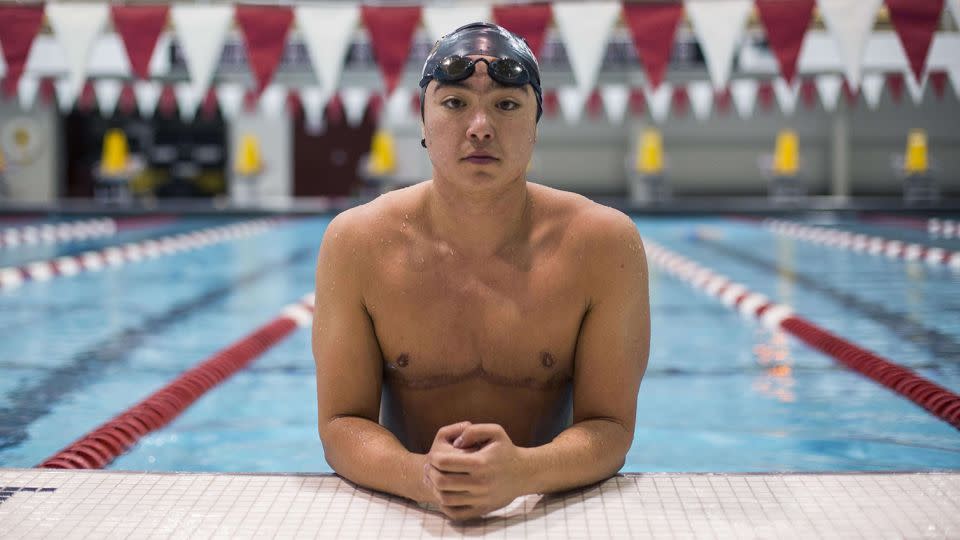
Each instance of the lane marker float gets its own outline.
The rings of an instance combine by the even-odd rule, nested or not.
[[[956,236],[960,236],[960,222],[952,220],[943,220],[935,218],[930,218],[927,223],[927,231],[932,236],[942,236],[946,238],[953,238]]]
[[[671,275],[716,298],[745,316],[759,319],[764,326],[771,329],[781,328],[810,346],[831,357],[838,362],[909,399],[935,416],[960,429],[960,396],[904,367],[884,358],[824,329],[795,313],[790,306],[773,302],[764,295],[750,291],[747,287],[671,251],[650,240],[645,239],[644,243],[650,262]]]
[[[74,469],[101,469],[135,445],[144,436],[167,425],[203,395],[246,366],[299,327],[309,326],[312,320],[314,295],[308,292],[299,302],[286,306],[276,318],[178,376],[172,381],[143,400],[82,436],[38,465],[38,468]]]
[[[0,290],[18,287],[26,281],[45,281],[57,276],[71,276],[84,271],[98,271],[109,266],[118,266],[150,258],[173,254],[180,251],[187,251],[261,233],[279,223],[279,219],[258,219],[153,239],[104,248],[98,251],[89,251],[76,256],[67,256],[47,261],[40,261],[17,267],[0,268]]]
[[[18,228],[9,228],[0,230],[0,247],[4,248],[30,245],[63,243],[101,237],[112,236],[118,231],[118,223],[113,218],[100,218],[55,224],[31,225]]]
[[[890,258],[911,261],[923,261],[931,265],[947,265],[953,270],[960,270],[960,252],[952,251],[916,243],[907,243],[878,236],[874,236],[818,226],[811,226],[783,220],[767,219],[763,221],[764,227],[777,234],[813,243],[860,253],[868,253],[872,255],[884,255]]]

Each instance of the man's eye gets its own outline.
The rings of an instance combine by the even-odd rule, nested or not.
[[[441,102],[441,105],[447,108],[452,109],[460,108],[463,104],[463,101],[457,98],[448,98]]]
[[[510,111],[518,109],[520,106],[520,104],[514,101],[510,100],[504,100],[498,103],[498,107],[503,110]]]

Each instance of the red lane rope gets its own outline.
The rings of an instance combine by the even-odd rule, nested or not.
[[[287,306],[280,316],[187,371],[140,402],[84,435],[37,466],[41,468],[82,469],[101,469],[137,443],[144,436],[167,425],[204,394],[243,368],[298,327],[308,326],[312,319],[313,294],[309,294],[299,303]]]
[[[649,259],[655,266],[720,300],[728,306],[746,315],[760,319],[767,328],[782,328],[808,345],[833,358],[838,362],[909,399],[935,416],[960,429],[960,396],[926,379],[912,371],[830,332],[798,315],[788,306],[772,302],[764,295],[752,292],[743,285],[675,253],[650,240],[644,240]]]
[[[917,243],[907,243],[878,236],[872,236],[818,226],[810,226],[788,221],[770,219],[764,221],[764,226],[775,233],[814,243],[861,253],[865,252],[874,255],[885,255],[890,258],[897,258],[909,261],[918,261],[922,260],[931,265],[946,265],[955,270],[960,270],[960,253]]]

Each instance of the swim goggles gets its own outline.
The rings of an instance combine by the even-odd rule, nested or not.
[[[474,74],[476,63],[481,62],[487,63],[489,76],[495,81],[505,86],[521,86],[531,83],[531,78],[530,74],[520,61],[509,58],[501,58],[490,61],[484,58],[472,59],[457,55],[452,55],[442,59],[433,70],[432,74],[425,74],[418,85],[422,88],[426,87],[431,79],[447,83],[465,80]]]

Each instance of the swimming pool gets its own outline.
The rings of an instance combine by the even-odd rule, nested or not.
[[[281,220],[243,237],[218,239],[201,248],[164,254],[129,264],[0,288],[0,399],[0,467],[32,467],[189,369],[273,318],[313,288],[314,260],[328,217]],[[960,438],[956,429],[903,397],[834,361],[781,329],[769,329],[651,263],[652,340],[649,367],[639,394],[636,436],[623,471],[883,471],[960,469]],[[759,220],[717,216],[696,218],[634,218],[644,238],[791,307],[805,318],[952,391],[960,391],[960,272],[945,264],[928,264],[826,246],[784,233]],[[300,328],[200,399],[166,427],[151,434],[109,466],[118,470],[191,471],[329,472],[316,432],[315,388],[308,329]],[[21,267],[31,262],[226,226],[238,220],[220,217],[173,217],[119,226],[114,234],[82,241],[0,248],[0,267]],[[871,216],[841,219],[823,214],[804,221],[958,252],[958,239],[931,236],[923,226]]]

